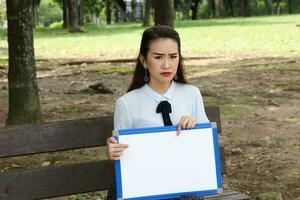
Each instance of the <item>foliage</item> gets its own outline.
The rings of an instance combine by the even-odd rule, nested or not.
[[[62,11],[59,5],[52,0],[43,0],[38,7],[38,15],[39,21],[43,23],[45,26],[49,26],[52,22],[58,21],[62,21],[61,20]]]
[[[6,10],[5,1],[2,1],[0,0],[0,28],[2,23],[3,23],[6,18]]]
[[[86,0],[84,5],[86,13],[93,15],[96,15],[98,18],[100,14],[103,10],[105,6],[105,0]]]
[[[198,9],[198,18],[202,19],[206,19],[212,17],[211,12],[207,3],[208,2],[203,2],[205,3],[199,4]]]

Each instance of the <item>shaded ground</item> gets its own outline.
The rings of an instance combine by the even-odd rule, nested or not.
[[[262,192],[280,192],[285,199],[300,200],[300,65],[300,58],[283,58],[279,57],[259,58],[218,58],[198,60],[191,60],[187,62],[187,75],[191,83],[201,88],[206,105],[221,105],[223,133],[219,137],[226,150],[228,174],[223,179],[224,187],[238,190],[255,197]],[[125,92],[130,81],[133,63],[113,64],[100,63],[96,64],[66,65],[59,66],[60,61],[41,61],[37,63],[43,116],[45,121],[52,121],[108,115],[112,114],[114,100]],[[69,151],[62,154],[52,154],[39,157],[35,156],[28,158],[19,158],[7,160],[0,160],[0,171],[22,168],[30,168],[39,166],[58,165],[65,162],[75,162],[82,159],[87,160],[99,159],[99,149]],[[0,126],[4,125],[7,108],[7,87],[6,72],[5,67],[0,70]],[[113,91],[113,94],[101,94],[87,87],[100,82]],[[95,199],[106,194],[82,194],[79,198]],[[72,196],[68,198],[74,199],[79,197]]]

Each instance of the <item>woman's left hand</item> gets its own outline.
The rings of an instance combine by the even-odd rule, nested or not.
[[[196,124],[196,120],[193,118],[187,115],[183,115],[185,116],[182,116],[178,124],[177,131],[177,137],[180,133],[182,128],[183,129],[189,129],[194,128]]]

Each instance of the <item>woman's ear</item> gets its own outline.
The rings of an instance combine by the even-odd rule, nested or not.
[[[141,54],[140,53],[139,58],[140,62],[144,65],[145,59],[143,55]]]

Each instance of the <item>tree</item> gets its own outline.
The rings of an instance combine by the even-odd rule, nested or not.
[[[111,4],[110,0],[105,0],[106,6],[105,4],[106,10],[106,22],[107,24],[111,24],[111,11],[112,13],[111,8]]]
[[[213,17],[214,19],[216,15],[216,11],[215,0],[208,0],[208,7],[209,7],[208,11],[209,11],[208,15]],[[213,13],[210,12],[211,10],[212,12]]]
[[[173,27],[174,13],[174,5],[173,0],[154,0],[154,7],[155,13],[154,17],[155,25],[161,24],[162,25],[167,25]]]
[[[145,0],[145,13],[143,22],[143,26],[146,27],[150,26],[150,22],[151,8],[151,0]]]
[[[276,0],[276,14],[279,15],[280,15],[280,6],[281,0]]]
[[[215,14],[217,18],[223,18],[225,15],[225,9],[224,0],[215,0]]]
[[[242,7],[241,5],[242,9],[242,15],[245,17],[249,17],[250,15],[250,0],[243,0],[241,1]]]
[[[80,2],[78,6],[78,21],[79,25],[83,25],[84,23],[84,0],[80,0]]]
[[[39,19],[38,15],[37,8],[40,4],[41,0],[33,0],[32,7],[33,13],[32,11],[33,16],[33,20],[34,24],[33,22],[34,27],[37,25],[39,25],[39,21],[38,17]]]
[[[79,32],[80,30],[78,20],[79,22],[78,17],[77,0],[68,0],[68,4],[69,18],[69,30],[71,33],[75,32]]]
[[[232,17],[234,17],[233,0],[227,0],[227,3],[226,1],[225,6],[229,7],[227,8],[229,11],[229,15]]]
[[[182,0],[184,1],[179,4],[181,8],[182,15],[182,19],[186,20],[190,19],[190,11],[192,3],[192,0]]]
[[[266,12],[267,15],[272,15],[273,13],[273,7],[272,9],[273,1],[271,0],[264,0],[265,4]]]
[[[98,25],[100,24],[100,14],[101,12],[104,8],[106,3],[108,3],[107,1],[103,0],[85,0],[85,8],[88,14],[90,14],[94,19],[94,23]],[[112,0],[109,0],[109,4],[110,4]]]
[[[9,88],[9,108],[7,121],[7,125],[11,125],[27,123],[41,122],[41,113],[36,73],[36,69],[34,52],[33,41],[33,14],[32,0],[24,0],[20,1],[16,0],[6,0],[7,9],[8,31],[7,30],[8,37],[9,59],[8,84]]]
[[[292,14],[292,0],[288,0],[287,5],[288,3],[288,13],[291,14]]]
[[[197,18],[198,11],[198,7],[200,0],[193,0],[192,3],[191,7],[192,13],[192,20],[196,20]]]
[[[62,0],[63,17],[63,28],[68,28],[69,24],[69,11],[68,4],[68,0]]]

